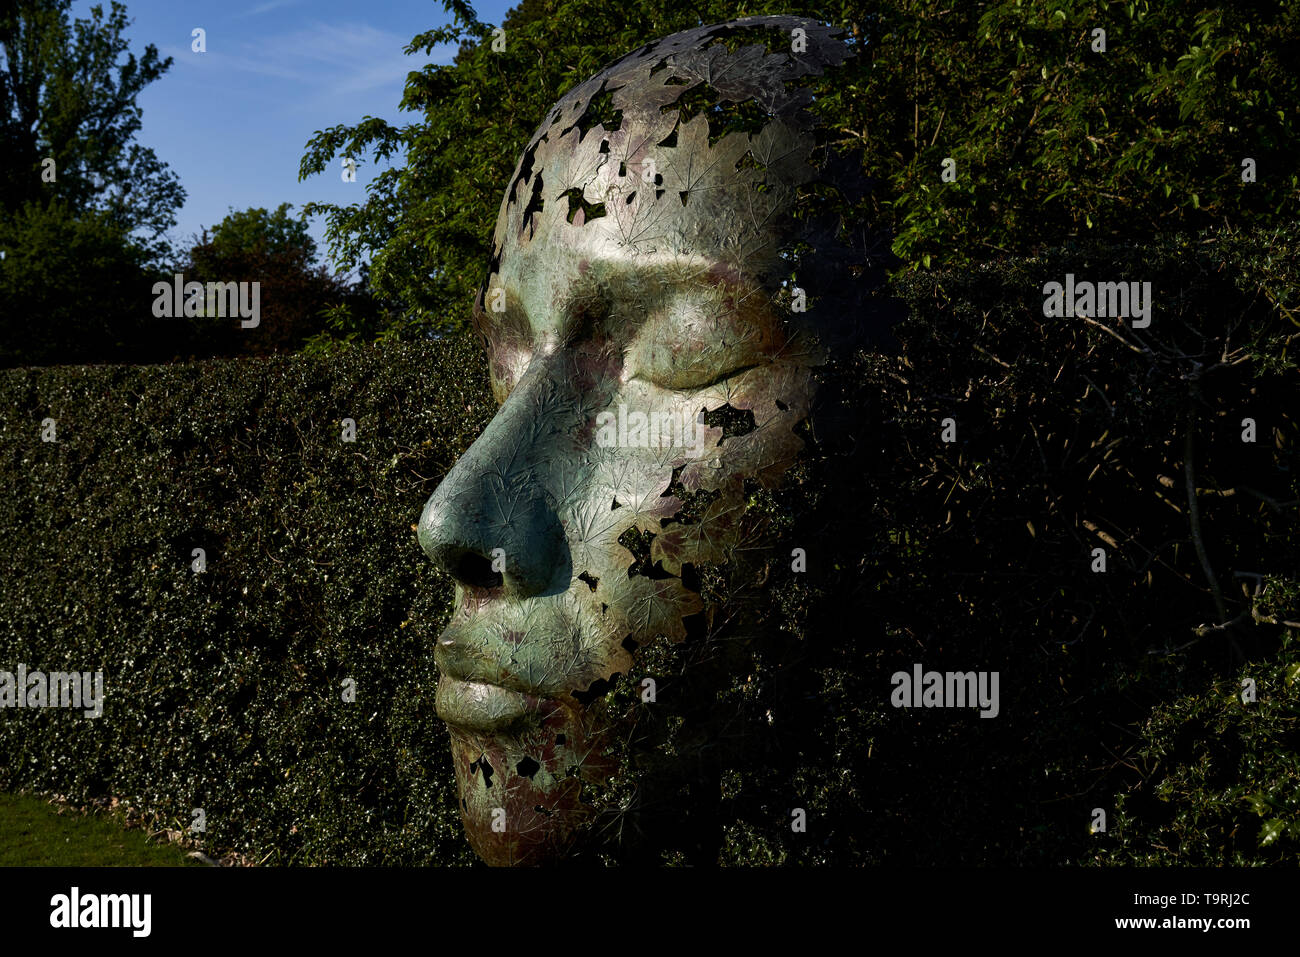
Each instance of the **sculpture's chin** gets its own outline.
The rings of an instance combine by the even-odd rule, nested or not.
[[[464,828],[475,853],[490,866],[533,866],[557,862],[567,855],[594,809],[582,800],[583,783],[604,780],[613,772],[613,764],[601,754],[600,736],[586,729],[589,722],[563,708],[544,719],[538,726],[514,733],[482,733],[451,727],[452,751]]]

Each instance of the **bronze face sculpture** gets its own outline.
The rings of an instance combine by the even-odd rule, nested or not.
[[[705,568],[758,569],[776,544],[768,520],[749,507],[755,492],[779,486],[805,444],[796,430],[809,415],[829,330],[855,323],[834,305],[874,264],[833,210],[835,161],[813,131],[814,84],[852,54],[832,29],[802,18],[762,17],[681,32],[623,57],[560,99],[534,134],[511,179],[497,221],[489,274],[475,305],[476,326],[486,345],[499,412],[431,496],[418,527],[423,549],[458,583],[453,618],[436,645],[438,713],[449,724],[463,820],[475,852],[490,864],[547,863],[567,855],[593,814],[590,793],[621,770],[616,754],[625,718],[606,698],[620,679],[641,693],[637,704],[653,708],[654,688],[638,676],[644,651],[721,631],[733,617],[736,595],[712,594],[701,582]]]

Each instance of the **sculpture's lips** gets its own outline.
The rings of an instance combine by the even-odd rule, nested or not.
[[[543,711],[546,699],[506,689],[486,682],[459,680],[444,674],[439,681],[436,696],[436,709],[440,718],[447,723],[462,729],[484,732],[500,731],[515,725],[525,716]]]
[[[541,722],[562,707],[548,689],[534,688],[494,659],[484,648],[484,625],[463,622],[448,626],[439,638],[433,656],[441,675],[437,689],[435,703],[439,717],[453,727],[471,731],[498,732]]]

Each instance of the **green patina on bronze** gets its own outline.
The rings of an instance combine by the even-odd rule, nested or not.
[[[816,393],[815,372],[836,340],[861,331],[854,286],[877,267],[874,251],[837,216],[835,202],[861,173],[818,141],[812,110],[815,85],[851,54],[833,30],[811,20],[764,16],[686,31],[637,49],[565,95],[547,115],[520,159],[499,211],[489,272],[476,303],[476,324],[487,350],[499,412],[430,498],[418,527],[423,549],[458,582],[455,613],[437,645],[439,715],[449,724],[464,826],[475,851],[490,864],[546,863],[564,857],[598,808],[594,796],[627,770],[616,754],[626,737],[625,716],[605,700],[618,683],[635,685],[647,650],[727,627],[739,597],[710,594],[711,568],[751,568],[774,544],[772,518],[754,497],[781,484],[805,445],[799,433]],[[667,441],[637,431],[638,413],[651,422],[688,423]],[[620,424],[612,445],[599,431],[614,420]]]

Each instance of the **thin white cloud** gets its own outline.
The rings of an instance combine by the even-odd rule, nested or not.
[[[409,72],[420,68],[428,61],[422,56],[406,56],[402,51],[411,38],[361,23],[330,24],[317,22],[281,35],[242,39],[234,46],[228,46],[230,36],[207,34],[207,53],[195,54],[188,47],[170,46],[163,52],[175,57],[178,67],[189,66],[273,77],[311,87],[322,95],[352,95],[386,87],[401,90]],[[450,63],[456,52],[452,43],[435,48],[430,59],[438,63]]]
[[[303,0],[269,0],[249,10],[237,15],[236,19],[246,18],[252,16],[259,16],[287,6],[299,5]]]

